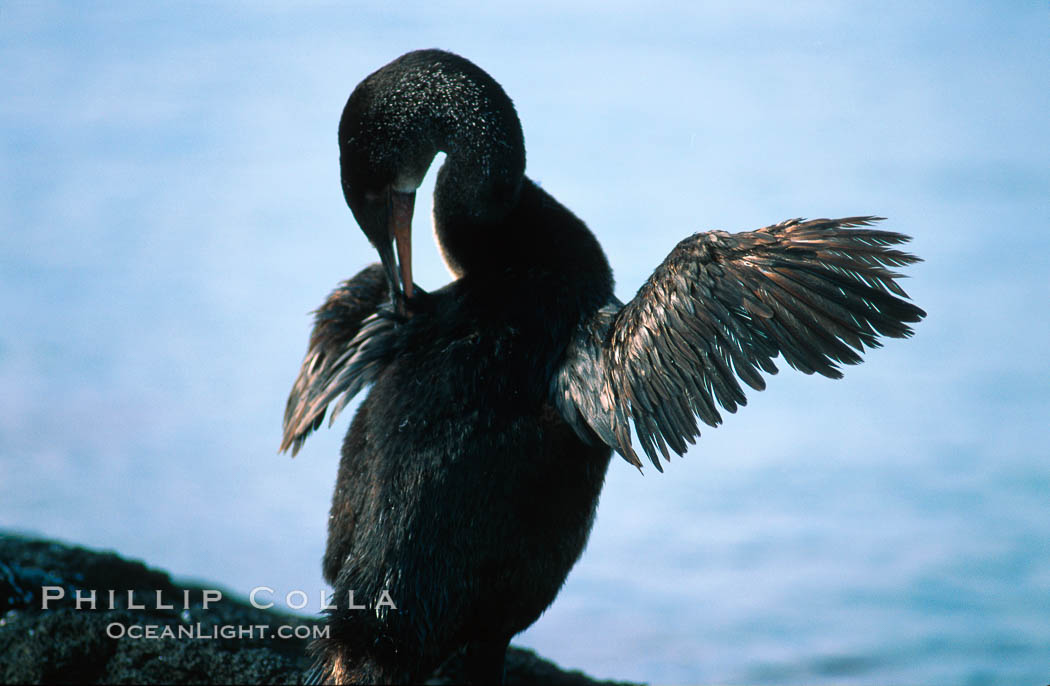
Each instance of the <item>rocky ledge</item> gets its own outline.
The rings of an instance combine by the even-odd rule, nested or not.
[[[207,594],[214,589],[174,583],[168,573],[116,555],[0,531],[0,668],[0,683],[117,683],[170,684],[255,683],[300,684],[310,661],[304,651],[316,620],[253,607],[226,594],[217,602]],[[507,655],[506,684],[614,684],[596,681],[579,672],[567,672],[527,650],[511,647]],[[427,682],[434,684],[456,683],[460,671],[457,657],[452,658]],[[90,590],[95,589],[95,610],[90,609]],[[80,610],[76,604],[77,590],[82,590]],[[279,626],[287,638],[276,636]],[[118,589],[113,595],[102,589]]]

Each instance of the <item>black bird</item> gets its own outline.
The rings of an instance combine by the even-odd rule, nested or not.
[[[909,238],[870,227],[879,217],[787,221],[746,233],[699,232],[679,243],[628,304],[615,299],[611,270],[599,244],[584,223],[526,176],[523,135],[512,102],[490,75],[462,57],[435,49],[408,53],[367,77],[350,95],[338,127],[342,183],[347,204],[382,259],[339,286],[318,311],[308,351],[287,403],[282,448],[296,452],[329,411],[333,418],[359,390],[372,386],[346,434],[332,505],[323,571],[340,606],[329,614],[330,636],[315,646],[321,678],[337,682],[420,682],[454,652],[464,649],[466,678],[481,682],[500,681],[507,643],[549,607],[586,543],[612,450],[641,469],[629,432],[632,422],[645,455],[662,472],[660,457],[683,453],[699,434],[697,419],[713,427],[746,401],[740,382],[761,391],[779,353],[795,369],[839,379],[839,364],[857,364],[864,349],[879,346],[878,336],[907,337],[926,313],[906,301],[892,268],[919,261],[891,247]],[[414,193],[437,152],[447,153],[434,190],[434,223],[439,246],[456,280],[429,294],[412,284],[410,234]],[[375,603],[369,611],[347,608],[350,589],[357,604]]]

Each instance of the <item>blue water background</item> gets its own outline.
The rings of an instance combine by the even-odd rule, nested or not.
[[[1045,684],[1050,674],[1050,10],[1045,2],[813,2],[535,4],[481,8],[467,3],[1,3],[0,8],[0,525],[122,552],[241,594],[260,585],[318,595],[328,502],[348,414],[313,438],[295,461],[276,453],[284,401],[306,346],[310,312],[339,281],[374,259],[345,206],[339,189],[335,129],[346,95],[363,76],[408,49],[439,46],[467,55],[495,76],[514,99],[525,126],[529,174],[588,222],[605,247],[627,300],[677,241],[697,230],[753,228],[792,217],[882,213],[927,262],[910,269],[906,288],[930,314],[912,341],[892,341],[836,383],[787,370],[662,475],[613,462],[590,544],[552,608],[516,642],[595,676],[666,683]],[[429,200],[423,192],[416,211],[416,276],[429,289],[449,279],[428,237]]]

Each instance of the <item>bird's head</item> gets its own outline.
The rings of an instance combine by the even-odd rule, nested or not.
[[[437,153],[446,152],[446,161],[434,192],[443,201],[435,204],[435,221],[440,225],[493,224],[493,219],[505,215],[516,201],[524,171],[524,145],[520,126],[511,101],[491,77],[466,59],[440,50],[420,50],[402,56],[371,74],[354,89],[343,111],[339,129],[340,161],[343,193],[359,225],[380,255],[396,306],[401,312],[413,294],[410,240],[415,193]]]
[[[362,231],[379,253],[395,305],[403,313],[405,303],[413,294],[411,259],[411,225],[416,191],[437,152],[436,147],[422,136],[397,124],[404,118],[400,103],[389,97],[390,90],[388,65],[366,79],[353,91],[344,109],[339,128],[341,178],[344,197]]]

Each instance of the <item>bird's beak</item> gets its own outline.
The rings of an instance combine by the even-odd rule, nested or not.
[[[411,224],[414,206],[415,192],[406,193],[387,188],[385,203],[378,206],[379,211],[373,215],[365,215],[359,223],[362,227],[375,228],[379,231],[365,231],[379,254],[390,291],[392,304],[400,315],[407,315],[407,300],[413,296],[413,285],[411,265]]]
[[[413,297],[413,284],[411,262],[411,228],[414,206],[415,192],[402,192],[390,189],[389,233],[396,245],[397,259],[399,267],[400,283],[400,292],[404,297],[399,302],[399,308],[408,299]]]

